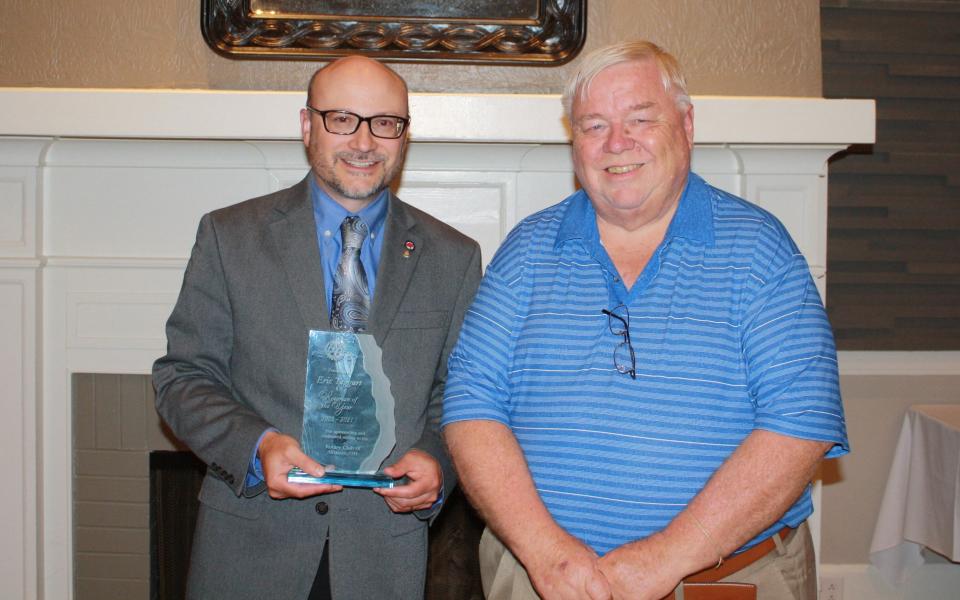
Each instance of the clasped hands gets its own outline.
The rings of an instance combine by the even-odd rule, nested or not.
[[[538,558],[525,565],[536,590],[543,600],[579,600],[587,598],[591,600],[659,600],[672,592],[683,575],[676,572],[678,567],[663,550],[661,541],[656,534],[649,538],[623,545],[601,557],[580,541],[570,537],[558,544],[552,544],[551,549],[539,554]]]
[[[289,483],[286,475],[295,466],[307,473],[320,477],[325,473],[324,467],[304,453],[296,439],[275,431],[265,433],[258,450],[268,494],[274,499],[293,498],[302,498],[342,491],[342,485]],[[442,473],[438,462],[426,452],[416,449],[411,449],[392,465],[384,469],[384,473],[394,478],[406,477],[409,483],[391,488],[377,488],[372,490],[383,497],[392,512],[402,513],[430,508],[439,496],[442,485]]]

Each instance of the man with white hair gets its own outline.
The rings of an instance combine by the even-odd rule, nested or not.
[[[690,171],[695,116],[677,60],[654,44],[642,41],[602,48],[585,58],[565,89],[564,104],[571,126],[574,167],[582,189],[567,199],[522,221],[509,235],[488,268],[450,359],[442,426],[463,487],[488,524],[480,549],[484,590],[488,598],[658,598],[703,593],[703,581],[725,597],[816,599],[814,557],[806,519],[811,513],[810,481],[821,460],[848,452],[832,332],[807,264],[784,227],[768,212],[713,187]]]

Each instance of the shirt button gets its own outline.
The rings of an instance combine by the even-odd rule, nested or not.
[[[330,237],[332,236],[332,232],[329,230],[325,230],[323,233],[324,236],[329,238]]]
[[[315,506],[315,509],[318,514],[323,515],[327,514],[329,509],[327,503],[323,501],[318,501]]]

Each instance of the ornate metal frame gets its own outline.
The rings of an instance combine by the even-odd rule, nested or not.
[[[497,15],[485,15],[468,23],[461,19],[446,18],[442,21],[419,17],[386,17],[376,15],[375,7],[368,5],[370,15],[295,14],[266,17],[253,13],[250,0],[201,0],[201,26],[205,40],[215,51],[230,58],[257,59],[329,60],[348,54],[366,54],[387,61],[411,61],[479,64],[556,66],[571,60],[582,48],[586,33],[586,0],[529,0],[537,5],[536,19],[505,18]]]

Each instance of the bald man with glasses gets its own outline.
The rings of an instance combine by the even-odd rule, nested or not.
[[[447,360],[480,277],[480,249],[474,241],[394,196],[388,187],[400,173],[410,124],[406,83],[394,72],[370,58],[354,56],[335,61],[314,73],[299,121],[311,172],[296,186],[206,214],[201,221],[179,299],[167,324],[168,352],[153,366],[158,411],[174,432],[208,467],[200,495],[201,505],[191,560],[187,597],[199,599],[325,599],[415,598],[424,596],[428,525],[457,481],[438,431]],[[287,481],[294,467],[319,477],[326,471],[300,448],[309,331],[313,329],[370,333],[382,351],[383,367],[395,400],[396,446],[385,462],[385,474],[403,480],[396,487],[369,489]]]

